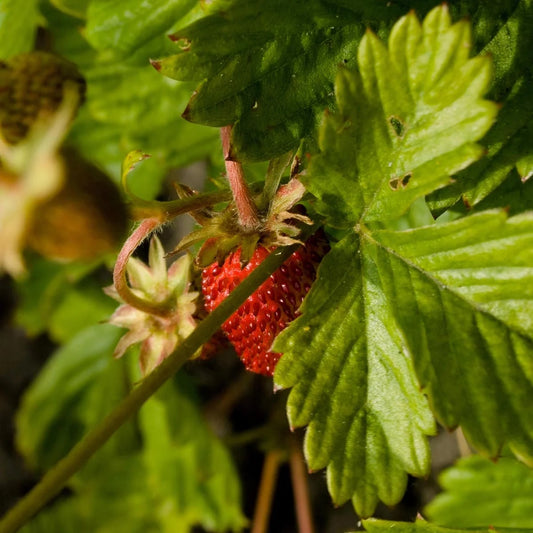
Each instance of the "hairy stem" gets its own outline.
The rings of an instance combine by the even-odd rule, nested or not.
[[[193,211],[212,206],[218,203],[229,200],[231,197],[230,193],[226,191],[218,191],[218,192],[198,194],[188,198],[179,199],[167,201],[150,201],[137,198],[136,197],[130,208],[133,219],[140,220],[150,218],[154,218],[158,219],[160,224],[167,222],[182,214]]]
[[[6,514],[0,522],[0,533],[14,533],[21,527],[65,486],[71,476],[81,469],[94,453],[98,451],[117,430],[141,407],[143,403],[180,369],[183,364],[204,344],[251,294],[297,249],[298,245],[276,250],[244,280],[234,290],[231,295],[206,317],[174,352],[139,384],[106,418],[97,425],[59,462],[50,471],[46,473],[38,484]]]
[[[113,282],[118,294],[124,302],[144,312],[160,316],[166,316],[171,309],[169,305],[164,303],[157,304],[143,299],[134,294],[128,285],[127,276],[127,264],[132,254],[144,239],[148,237],[160,224],[159,220],[155,218],[152,218],[142,221],[138,228],[131,234],[124,244],[117,258],[114,269],[113,276]]]
[[[252,233],[260,227],[260,221],[257,209],[247,184],[242,166],[239,162],[232,160],[230,154],[230,148],[231,126],[221,127],[221,136],[227,176],[237,210],[240,225],[244,231]]]
[[[267,532],[272,501],[281,461],[282,454],[281,450],[272,450],[267,453],[264,461],[259,490],[255,508],[251,533],[263,533]]]
[[[292,484],[294,496],[295,509],[297,518],[299,533],[313,533],[314,529],[310,502],[309,497],[307,481],[307,473],[304,458],[301,449],[301,442],[293,435],[290,440],[290,465]]]

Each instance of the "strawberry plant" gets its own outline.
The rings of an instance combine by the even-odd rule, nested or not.
[[[346,0],[217,0],[211,1],[0,0],[0,267],[18,295],[12,321],[31,336],[52,340],[56,349],[20,399],[15,418],[15,445],[28,467],[43,477],[0,519],[0,531],[214,531],[293,531],[385,531],[452,533],[473,530],[533,531],[533,199],[532,90],[533,3],[529,0],[482,3],[464,0],[442,4],[434,0],[350,2]],[[436,442],[451,431],[463,451],[447,461],[434,496]],[[261,475],[252,476],[247,454],[261,451],[265,458]],[[274,516],[287,484],[296,510]],[[336,529],[327,518],[343,505],[349,521]],[[199,169],[200,180],[186,182],[190,169]],[[286,462],[291,474],[277,484]]]

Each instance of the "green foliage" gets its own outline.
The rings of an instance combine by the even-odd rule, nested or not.
[[[473,206],[480,202],[503,182],[508,179],[515,166],[523,167],[522,159],[531,155],[531,122],[533,111],[533,94],[531,87],[533,72],[528,56],[530,50],[533,45],[533,33],[531,29],[533,22],[533,3],[529,0],[520,0],[503,24],[484,33],[482,53],[489,54],[493,57],[495,68],[495,77],[491,96],[504,105],[499,114],[499,120],[482,141],[487,148],[487,156],[458,175],[454,184],[432,195],[430,204],[437,213],[452,206],[461,198],[468,206]],[[515,181],[514,185],[517,190],[523,186]]]
[[[394,522],[383,520],[370,519],[363,522],[365,529],[368,533],[381,533],[393,531],[400,533],[489,533],[530,533],[532,529],[490,527],[481,529],[469,529],[447,528],[438,526],[420,519],[413,523],[403,522]]]
[[[123,366],[116,364],[110,356],[120,336],[120,330],[109,325],[99,325],[90,327],[82,331],[56,352],[25,394],[17,416],[17,446],[29,464],[41,471],[49,468],[65,455],[93,423],[103,417],[109,410],[127,392]],[[133,426],[118,433],[114,438],[118,448],[135,446]]]
[[[304,315],[279,336],[274,348],[284,354],[274,377],[280,387],[292,387],[287,410],[292,425],[309,425],[305,446],[311,468],[328,467],[328,484],[334,500],[340,503],[353,496],[356,511],[365,517],[373,513],[378,498],[391,505],[403,495],[406,472],[422,475],[428,463],[423,435],[431,432],[432,426],[416,383],[412,366],[437,418],[448,427],[462,426],[470,441],[481,451],[495,457],[505,441],[521,459],[533,462],[533,419],[528,415],[533,392],[533,376],[528,359],[533,350],[533,293],[525,287],[533,287],[533,219],[529,213],[509,219],[501,212],[489,212],[447,223],[401,231],[378,231],[360,224],[330,252],[319,271],[319,277],[302,309]],[[450,175],[482,154],[472,141],[479,139],[493,121],[495,106],[478,98],[487,88],[487,59],[468,59],[469,27],[461,23],[451,26],[445,7],[433,10],[420,26],[413,13],[400,20],[391,33],[388,51],[371,33],[366,35],[359,47],[359,74],[342,70],[337,85],[338,112],[325,118],[321,131],[321,153],[312,160],[305,182],[321,200],[320,209],[336,224],[345,226],[397,217],[416,199],[448,180]],[[391,182],[409,174],[409,182],[391,188]]]
[[[189,531],[192,525],[199,524],[212,531],[238,530],[246,523],[240,509],[240,489],[229,453],[207,428],[195,403],[187,380],[183,377],[166,386],[141,409],[138,420],[133,420],[116,433],[111,440],[71,482],[73,496],[53,507],[28,526],[27,532],[73,530],[106,532],[116,530],[139,531]],[[17,420],[17,445],[27,461],[40,469],[48,468],[64,455],[84,434],[127,394],[133,382],[139,379],[139,371],[128,370],[124,360],[118,364],[111,356],[121,331],[106,324],[84,329],[55,354],[26,393]]]
[[[349,3],[345,2],[264,0],[252,3],[244,0],[229,2],[212,2],[209,15],[178,31],[174,36],[181,48],[176,55],[160,60],[161,72],[175,79],[201,81],[183,115],[191,121],[214,126],[234,125],[232,140],[233,154],[241,160],[263,160],[272,158],[297,147],[302,137],[312,136],[324,109],[333,104],[333,83],[338,64],[355,65],[357,45],[368,23],[376,30],[383,30],[403,12],[396,6],[387,7],[365,2]]]
[[[15,316],[16,322],[20,325],[33,337],[47,330],[53,340],[61,343],[66,341],[90,324],[105,320],[115,308],[114,302],[103,293],[100,281],[89,276],[98,265],[77,263],[63,265],[41,258],[33,258],[29,270],[29,275],[17,283],[19,302]]]
[[[440,477],[440,483],[444,489],[426,508],[426,512],[432,521],[443,526],[467,528],[492,526],[499,527],[533,528],[533,470],[521,463],[509,457],[503,457],[495,463],[477,456],[473,456],[463,459],[455,466],[445,471]],[[465,506],[465,502],[469,502],[470,506]]]
[[[91,2],[87,11],[87,22],[91,44],[80,35],[81,22],[49,8],[45,10],[54,40],[54,49],[76,63],[87,80],[87,98],[70,134],[69,141],[86,157],[105,169],[116,180],[120,180],[120,165],[128,152],[138,149],[153,156],[132,174],[130,181],[132,191],[141,197],[152,198],[159,192],[162,181],[170,168],[180,167],[202,158],[210,157],[219,146],[217,130],[187,123],[179,117],[189,97],[192,88],[190,84],[184,84],[165,79],[149,63],[149,59],[163,53],[172,44],[164,34],[168,27],[160,28],[165,12],[162,4],[158,23],[147,37],[139,33],[144,19],[128,17],[130,2],[115,3],[103,2]],[[114,20],[117,25],[113,39],[122,39],[122,32],[127,33],[131,48],[118,49],[105,40],[108,31],[99,30],[101,23],[107,28]],[[176,12],[178,2],[167,2],[170,7]],[[121,8],[114,16],[105,9]],[[149,42],[136,49],[145,39]],[[138,2],[138,10],[146,3]]]
[[[343,0],[215,0],[207,3],[190,0],[57,0],[38,2],[0,0],[0,59],[32,49],[39,19],[46,25],[51,48],[76,63],[87,79],[87,97],[67,140],[120,182],[123,157],[134,149],[153,155],[127,177],[133,193],[145,198],[155,197],[168,171],[202,159],[220,169],[219,126],[233,125],[231,155],[240,161],[261,163],[246,170],[249,178],[263,172],[271,158],[299,149],[311,218],[318,214],[334,239],[300,315],[277,339],[274,349],[284,354],[275,372],[276,387],[289,388],[288,416],[291,427],[306,426],[305,453],[310,470],[327,469],[328,488],[336,505],[351,499],[359,516],[371,516],[380,500],[391,506],[403,497],[408,475],[426,476],[431,463],[427,438],[435,432],[435,420],[450,428],[460,425],[470,443],[485,456],[496,458],[505,444],[522,463],[507,457],[494,464],[481,457],[465,459],[442,476],[445,491],[426,509],[434,522],[403,523],[366,520],[363,525],[371,533],[394,529],[404,533],[463,533],[465,527],[517,532],[531,527],[531,466],[533,462],[533,202],[532,93],[533,0],[462,1],[436,7],[438,0],[357,1]],[[205,426],[186,378],[180,377],[163,387],[71,482],[71,494],[38,515],[24,531],[189,531],[195,524],[214,531],[237,530],[246,525],[239,506],[240,490],[228,452]],[[112,302],[102,295],[95,265],[59,265],[32,259],[28,278],[17,283],[21,302],[15,318],[31,335],[46,332],[62,345],[26,394],[18,416],[18,445],[28,463],[40,470],[48,468],[130,391],[139,374],[110,356],[121,332],[106,325],[93,325],[109,316]]]
[[[87,25],[86,36],[89,42],[97,49],[110,50],[112,54],[125,57],[134,52],[153,38],[158,38],[162,40],[163,34],[171,28],[174,22],[180,19],[196,4],[196,0],[167,0],[163,2],[159,0],[141,1],[121,0],[111,3],[106,0],[91,0],[87,12]]]
[[[378,269],[370,262],[356,235],[350,235],[336,245],[321,264],[317,281],[302,308],[303,315],[276,339],[274,349],[284,354],[276,369],[275,382],[278,387],[292,387],[288,402],[288,414],[291,427],[309,424],[306,435],[305,450],[309,466],[314,470],[328,466],[328,487],[335,503],[341,504],[351,497],[358,515],[368,516],[372,514],[379,499],[390,505],[397,503],[405,491],[408,473],[419,476],[427,475],[429,467],[429,452],[426,435],[435,433],[434,422],[425,398],[418,389],[408,350],[380,283]]]
[[[20,53],[28,52],[33,49],[34,37],[38,22],[38,17],[37,0],[26,0],[23,2],[16,0],[0,0],[0,60],[9,58]]]
[[[485,57],[467,58],[471,47],[470,26],[465,20],[452,25],[446,8],[431,11],[421,26],[413,12],[401,19],[391,31],[388,48],[372,33],[367,33],[361,42],[358,54],[358,71],[340,70],[336,84],[338,112],[325,118],[320,130],[320,155],[314,158],[304,181],[311,192],[322,200],[321,210],[336,224],[345,226],[355,224],[361,219],[367,222],[395,218],[404,213],[414,200],[449,182],[450,176],[481,157],[483,149],[474,143],[490,128],[498,106],[480,98],[488,89],[491,76],[490,60]]]

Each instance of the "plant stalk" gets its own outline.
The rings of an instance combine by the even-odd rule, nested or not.
[[[167,222],[182,214],[193,211],[212,206],[218,203],[226,201],[232,197],[229,191],[216,191],[218,192],[197,194],[191,197],[167,201],[149,201],[138,198],[131,204],[130,209],[132,217],[136,220],[141,220],[149,218],[157,218],[160,224]]]
[[[144,402],[178,371],[181,367],[220,327],[269,276],[285,262],[292,253],[297,249],[298,245],[295,245],[276,250],[244,280],[234,290],[231,295],[206,317],[174,352],[139,384],[111,413],[92,429],[67,455],[45,474],[39,483],[4,516],[0,522],[0,533],[14,533],[27,522],[66,485],[71,476],[81,469],[84,465],[131,416],[138,411]]]
[[[260,484],[254,513],[253,524],[251,533],[264,533],[267,531],[275,487],[280,467],[282,454],[281,450],[270,450],[267,454],[264,461]]]
[[[231,126],[226,126],[221,128],[221,137],[226,170],[229,183],[238,214],[239,222],[245,233],[252,233],[256,231],[261,227],[258,211],[247,184],[242,166],[239,162],[232,159],[230,153]]]
[[[299,533],[314,533],[314,528],[310,502],[307,481],[308,474],[306,469],[305,460],[301,448],[301,441],[294,436],[291,436],[290,443],[290,454],[289,458],[295,508]]]

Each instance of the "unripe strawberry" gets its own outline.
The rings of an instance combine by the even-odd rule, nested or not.
[[[118,189],[110,179],[100,170],[70,151],[65,151],[63,155],[66,168],[64,185],[60,191],[42,204],[36,206],[26,239],[29,246],[46,257],[64,260],[90,260],[115,249],[125,235],[128,222],[127,211]]]
[[[85,81],[74,64],[60,57],[50,53],[37,51],[16,56],[5,62],[0,62],[0,126],[4,139],[11,144],[16,144],[24,138],[40,114],[50,114],[56,111],[63,98],[64,84],[69,81],[78,88],[81,102],[85,93]]]
[[[238,310],[223,324],[222,329],[234,347],[247,369],[254,372],[269,376],[273,374],[275,366],[281,355],[271,351],[272,344],[277,335],[293,320],[299,315],[298,309],[316,277],[317,268],[322,258],[330,248],[323,232],[318,232],[300,248],[252,294]],[[271,253],[262,246],[258,246],[246,266],[242,269],[240,248],[226,257],[222,265],[214,263],[202,271],[202,291],[204,296],[206,309],[212,312],[234,289],[245,278]]]

